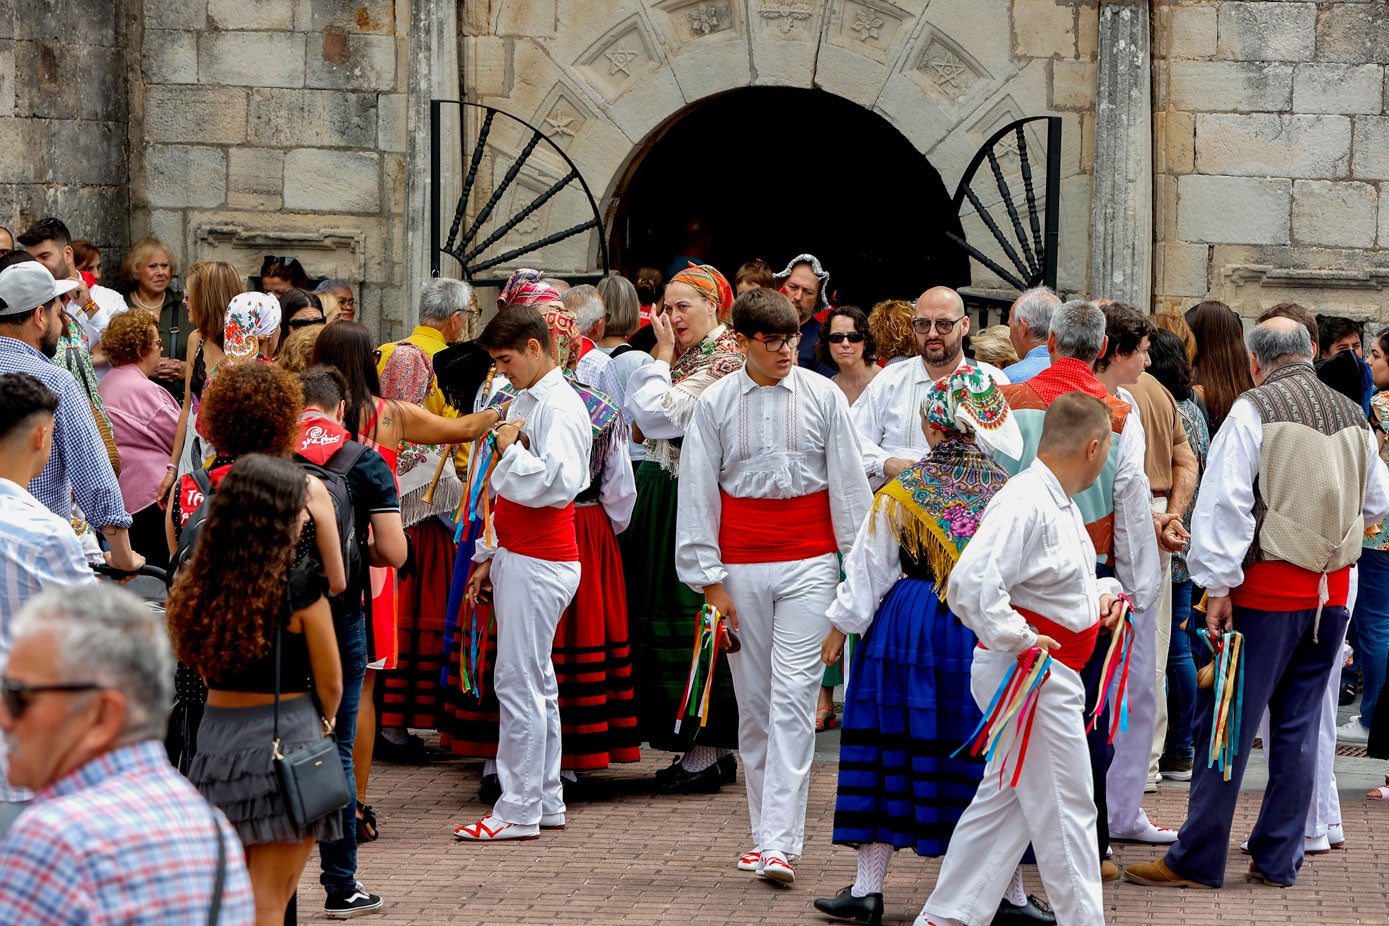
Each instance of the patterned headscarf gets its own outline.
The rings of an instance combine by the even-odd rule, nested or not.
[[[274,295],[257,292],[245,292],[233,297],[227,308],[224,325],[224,352],[230,361],[237,362],[253,358],[259,353],[259,338],[272,336],[279,330],[281,316],[280,303]]]
[[[514,271],[499,293],[498,302],[498,309],[503,308],[509,304],[517,304],[518,300],[515,297],[519,289],[529,284],[537,283],[542,277],[542,272],[537,270],[523,268]]]
[[[1000,451],[1011,459],[1020,458],[1023,447],[1022,435],[1001,391],[990,377],[979,369],[966,365],[936,382],[932,390],[922,402],[921,410],[930,427],[947,435],[958,434],[971,435],[988,449]]]
[[[552,302],[537,307],[541,313],[549,330],[552,353],[560,369],[569,370],[577,363],[579,350],[579,337],[576,314],[557,299]]]
[[[671,278],[670,283],[681,283],[690,286],[716,306],[716,314],[720,324],[727,324],[729,320],[728,314],[734,299],[733,289],[721,272],[711,265],[697,265],[691,262],[688,267]]]
[[[829,307],[828,297],[829,273],[825,271],[817,257],[812,254],[804,253],[793,258],[783,271],[774,276],[774,281],[779,286],[785,283],[797,265],[802,264],[808,265],[820,283],[819,291],[814,311],[817,312]]]

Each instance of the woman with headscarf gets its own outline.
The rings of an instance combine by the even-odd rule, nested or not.
[[[585,403],[593,429],[593,450],[589,462],[590,484],[574,499],[576,535],[581,572],[578,590],[557,626],[552,653],[558,690],[562,750],[561,767],[566,782],[576,781],[577,773],[605,768],[613,762],[636,762],[640,757],[623,572],[616,536],[628,525],[637,496],[620,413],[605,394],[576,380],[572,371],[578,358],[579,337],[575,316],[557,297],[531,301],[548,325],[553,353],[569,384]],[[466,699],[454,713],[455,726],[448,739],[454,753],[486,759],[480,796],[484,802],[493,802],[501,790],[495,771],[498,707],[491,675],[495,649],[494,633],[478,646],[486,649],[480,699]],[[471,649],[471,636],[490,623],[490,608],[482,604],[465,617],[463,649]]]
[[[973,798],[985,764],[967,753],[950,757],[976,727],[982,715],[970,694],[970,667],[977,639],[951,612],[944,599],[950,572],[974,534],[985,507],[1009,477],[990,455],[992,449],[1015,455],[1022,452],[1022,436],[1000,391],[988,376],[968,366],[937,382],[921,406],[922,426],[932,450],[877,492],[872,510],[843,566],[845,575],[829,613],[833,626],[821,652],[827,665],[839,659],[848,633],[864,634],[849,662],[833,841],[857,847],[857,878],[834,897],[814,900],[816,909],[831,916],[875,924],[882,922],[882,885],[893,850],[909,847],[924,857],[943,856],[956,822]],[[1015,877],[1009,900],[1025,906],[1020,879]]]
[[[638,498],[631,525],[622,540],[633,657],[636,670],[641,737],[655,748],[685,754],[657,775],[659,787],[669,793],[716,791],[736,776],[737,709],[726,661],[720,661],[706,727],[697,722],[683,722],[677,735],[676,721],[684,718],[683,694],[688,676],[695,622],[704,600],[676,579],[674,550],[680,446],[700,395],[711,383],[743,367],[734,332],[718,320],[732,305],[732,288],[715,267],[692,266],[674,276],[665,287],[662,312],[653,316],[651,327],[656,336],[655,362],[636,370],[630,378],[624,411],[646,442],[647,456],[636,472]]]

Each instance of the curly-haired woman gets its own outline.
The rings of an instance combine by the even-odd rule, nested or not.
[[[167,604],[170,631],[179,660],[199,672],[208,687],[207,707],[199,731],[199,749],[188,774],[205,798],[225,813],[242,841],[254,891],[258,926],[280,924],[315,840],[340,838],[343,818],[334,812],[301,828],[290,816],[273,764],[277,661],[279,670],[278,749],[288,755],[324,737],[342,694],[342,675],[324,578],[310,561],[294,566],[296,543],[308,519],[306,475],[290,461],[252,453],[232,466],[215,494],[192,559],[173,586]]]
[[[113,368],[97,385],[123,462],[118,478],[126,510],[132,513],[131,546],[153,566],[165,568],[168,560],[158,488],[172,449],[180,413],[179,405],[169,392],[150,379],[161,357],[162,345],[155,316],[144,309],[131,309],[114,317],[100,342]]]
[[[914,313],[913,303],[905,300],[886,300],[875,304],[869,314],[869,328],[875,339],[881,360],[880,364],[884,365],[917,355],[917,349],[911,321]]]
[[[822,326],[816,349],[816,359],[837,372],[832,378],[845,394],[851,406],[881,369],[877,364],[877,343],[865,314],[858,306],[844,305],[831,310]]]

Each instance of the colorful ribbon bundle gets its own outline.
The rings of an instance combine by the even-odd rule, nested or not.
[[[486,653],[485,642],[492,632],[495,622],[495,612],[489,604],[486,609],[488,617],[485,627],[480,624],[477,603],[469,598],[465,598],[460,623],[465,621],[470,630],[470,639],[466,659],[460,659],[460,673],[459,686],[463,692],[472,694],[480,699],[483,693],[482,682],[485,673]]]
[[[499,459],[495,449],[495,440],[493,432],[488,430],[472,444],[464,494],[454,518],[457,525],[454,539],[455,543],[460,543],[466,524],[482,520],[485,542],[490,546],[494,544],[490,521],[490,499],[487,489],[490,476]]]
[[[1111,637],[1111,641],[1102,668],[1102,681],[1086,732],[1091,732],[1095,727],[1107,701],[1116,707],[1107,742],[1112,744],[1118,732],[1127,732],[1130,713],[1130,705],[1127,688],[1127,682],[1131,663],[1133,636],[1132,604],[1128,596],[1120,594],[1118,598],[1123,607],[1123,614]]]
[[[694,645],[687,683],[680,704],[680,712],[676,719],[674,730],[679,733],[685,716],[699,717],[701,729],[707,725],[708,715],[721,637],[725,631],[725,617],[716,609],[706,604],[701,609],[696,619]]]
[[[951,754],[952,759],[968,746],[973,756],[983,755],[986,762],[993,760],[1005,733],[1011,725],[1014,731],[1008,751],[1015,745],[1019,748],[1010,785],[1016,787],[1024,763],[1041,687],[1049,675],[1052,656],[1035,647],[1024,651],[1006,673],[975,730],[965,742]],[[1007,768],[1007,750],[1000,766],[1000,787]]]
[[[1225,782],[1230,780],[1239,747],[1244,688],[1244,667],[1243,634],[1232,631],[1224,634],[1214,643],[1208,631],[1202,628],[1197,633],[1214,656],[1214,707],[1207,767],[1219,768]]]

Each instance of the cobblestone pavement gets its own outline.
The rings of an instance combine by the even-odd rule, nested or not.
[[[854,852],[829,844],[836,769],[830,735],[822,736],[810,790],[806,850],[792,888],[774,886],[733,868],[738,855],[750,848],[742,781],[716,795],[674,798],[649,793],[647,780],[670,756],[651,751],[640,764],[623,766],[592,776],[601,799],[571,804],[568,828],[533,841],[496,845],[460,845],[450,835],[455,824],[476,820],[487,809],[475,799],[480,764],[453,759],[419,767],[379,764],[372,773],[371,799],[381,823],[381,838],[360,848],[359,878],[386,899],[384,910],[365,924],[656,924],[827,923],[810,905],[815,896],[832,894],[854,878]],[[1108,924],[1389,924],[1389,865],[1380,865],[1379,839],[1389,861],[1389,805],[1365,801],[1363,789],[1385,771],[1384,763],[1338,759],[1347,849],[1308,859],[1295,886],[1287,890],[1243,884],[1240,875],[1248,863],[1236,848],[1256,815],[1260,793],[1247,791],[1240,799],[1224,891],[1156,890],[1123,883],[1105,886]],[[886,884],[887,923],[909,925],[934,884],[938,862],[898,852]],[[1166,783],[1144,803],[1154,821],[1176,825],[1186,814],[1186,788]],[[311,858],[301,885],[300,921],[322,921],[317,857]],[[1157,848],[1116,845],[1116,860],[1121,866],[1159,856]],[[1029,890],[1038,888],[1035,868],[1028,867]],[[1261,771],[1262,758],[1251,758],[1251,772]]]

